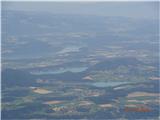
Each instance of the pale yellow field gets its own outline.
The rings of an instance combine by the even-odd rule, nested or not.
[[[60,101],[54,100],[56,101],[52,100],[54,101],[48,101],[43,104],[47,104],[50,105],[53,104],[59,104],[64,102],[65,101]]]
[[[48,94],[52,92],[52,91],[47,90],[42,88],[35,88],[34,87],[33,92],[40,94]]]
[[[86,101],[80,101],[80,104],[78,105],[83,106],[92,105],[93,103],[94,102]]]
[[[93,80],[93,78],[91,76],[87,76],[82,79],[86,80]]]
[[[112,108],[114,106],[111,104],[102,104],[98,106],[101,106],[99,107],[106,108]]]
[[[153,96],[158,96],[160,95],[155,93],[141,92],[134,92],[132,93],[131,93],[127,96],[128,98],[133,97],[137,97],[148,96],[152,97]]]

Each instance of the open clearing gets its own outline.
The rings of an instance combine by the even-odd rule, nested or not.
[[[47,104],[50,105],[55,104],[59,104],[64,102],[65,101],[60,101],[54,100],[56,101],[52,100],[54,101],[48,101],[43,104]]]
[[[111,104],[100,104],[99,106],[102,108],[112,108],[114,106]]]
[[[159,96],[159,94],[155,93],[141,92],[132,92],[134,93],[130,93],[127,97],[127,98],[136,97],[148,96],[152,97],[157,96]]]
[[[82,106],[86,106],[94,104],[93,102],[89,101],[80,101],[80,104],[78,105]]]
[[[42,88],[35,88],[34,87],[33,92],[40,94],[48,94],[53,92]]]

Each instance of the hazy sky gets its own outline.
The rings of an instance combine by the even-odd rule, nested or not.
[[[19,10],[22,11],[22,10],[29,11],[38,11],[40,12],[45,11],[54,13],[71,14],[86,14],[112,16],[124,16],[138,18],[157,19],[158,19],[158,15],[159,3],[157,2],[3,2],[2,4],[2,8],[5,9]]]

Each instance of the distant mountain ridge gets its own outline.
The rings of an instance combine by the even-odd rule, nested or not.
[[[124,58],[120,57],[118,58],[110,58],[102,62],[98,63],[92,67],[88,69],[91,70],[105,70],[114,69],[120,66],[136,66],[140,64],[142,64],[140,65],[145,64],[135,58],[131,57],[122,57]]]

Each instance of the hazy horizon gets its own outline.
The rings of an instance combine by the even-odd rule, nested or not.
[[[115,16],[128,17],[140,19],[158,19],[159,17],[159,2],[153,1],[155,2],[150,2],[152,1],[148,2],[2,2],[2,10],[10,10],[27,11],[44,12],[48,12],[58,14],[73,14],[92,15],[111,16]]]

